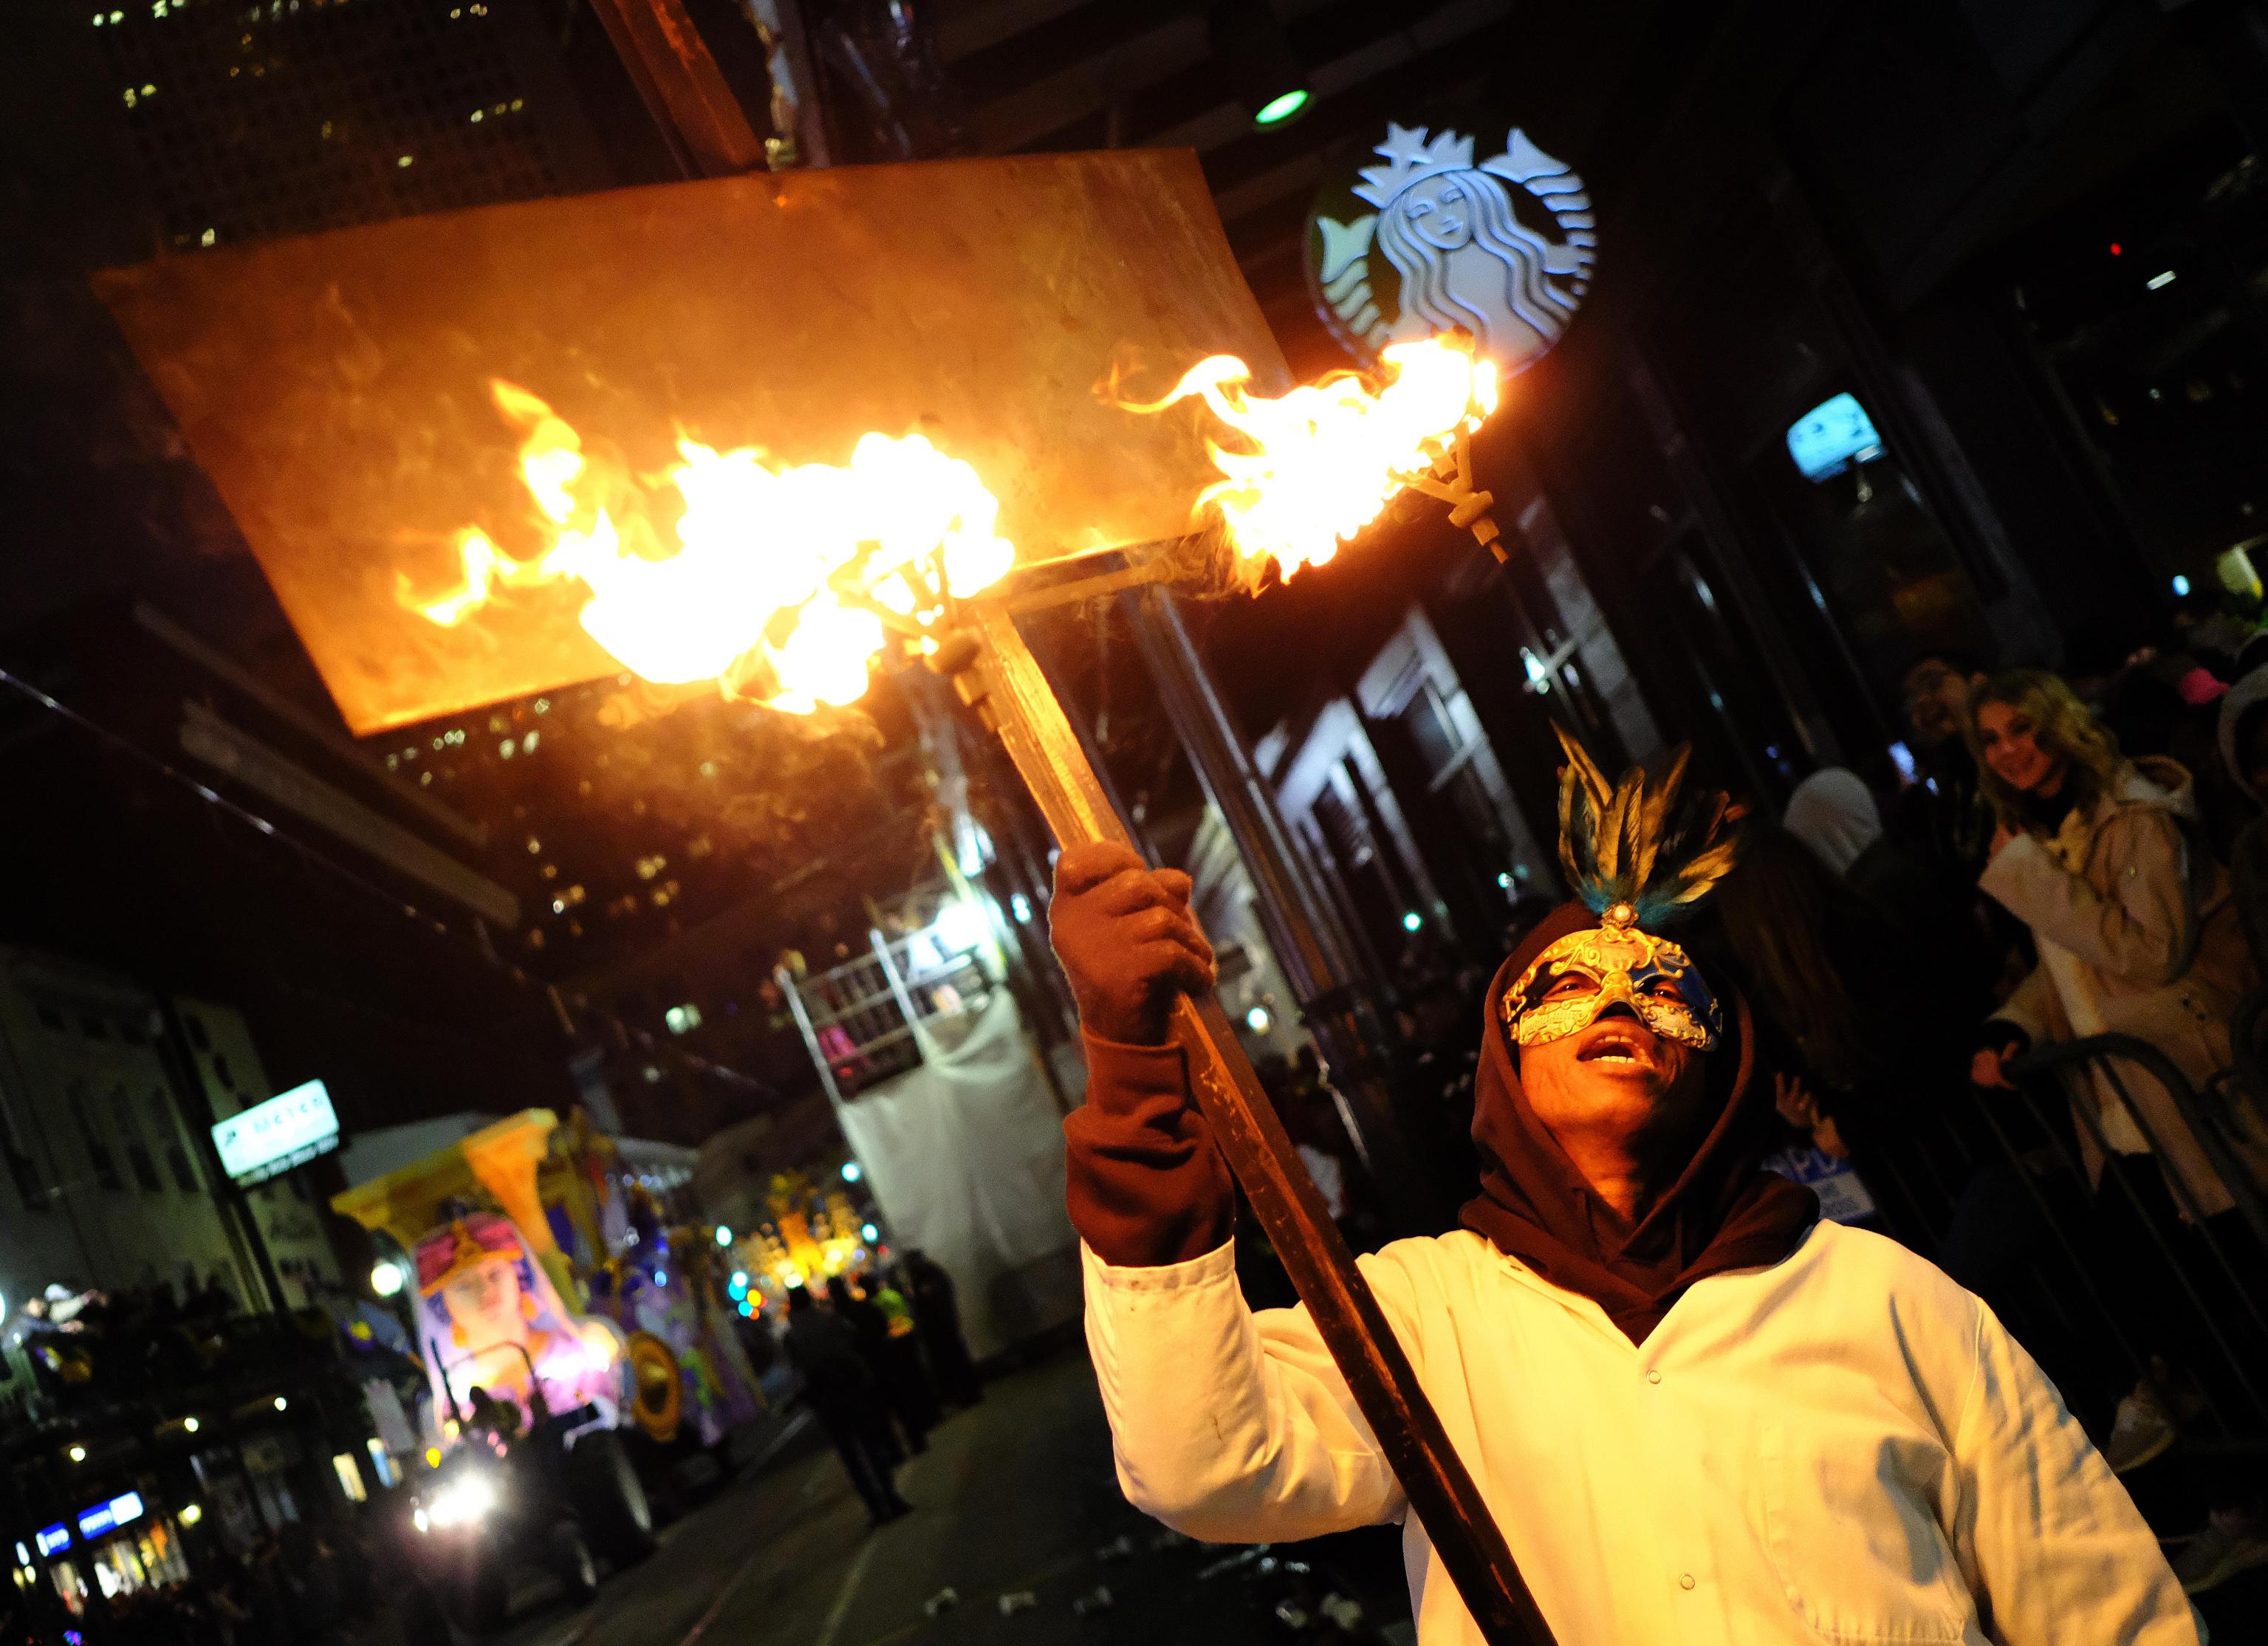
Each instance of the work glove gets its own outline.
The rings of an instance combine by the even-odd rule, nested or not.
[[[1151,870],[1130,847],[1109,843],[1092,843],[1066,849],[1059,856],[1050,915],[1050,940],[1072,988],[1082,1027],[1087,1036],[1130,1047],[1164,1044],[1174,998],[1177,994],[1209,992],[1216,980],[1215,957],[1189,910],[1191,880],[1179,870]]]
[[[1225,1245],[1233,1229],[1233,1194],[1227,1170],[1190,1095],[1186,1054],[1167,1040],[1175,996],[1211,989],[1216,978],[1213,953],[1189,911],[1190,880],[1177,871],[1151,871],[1130,848],[1092,843],[1066,849],[1058,860],[1050,916],[1050,937],[1078,1004],[1088,1068],[1087,1103],[1066,1119],[1067,1202],[1071,1222],[1093,1253],[1113,1267],[1160,1267],[1199,1257]]]

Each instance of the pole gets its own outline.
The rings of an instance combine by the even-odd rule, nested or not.
[[[1303,1021],[1320,1045],[1331,1092],[1349,1132],[1404,1229],[1436,1226],[1432,1196],[1421,1190],[1405,1140],[1395,1122],[1391,1089],[1373,1052],[1381,1028],[1348,938],[1295,851],[1285,826],[1185,626],[1179,601],[1170,591],[1155,585],[1121,595],[1148,670],[1208,797],[1226,821],[1252,879],[1267,937],[1298,999]]]
[[[681,172],[688,178],[736,175],[763,169],[767,158],[762,141],[681,0],[593,0],[593,7]]]
[[[1469,1613],[1491,1646],[1550,1646],[1552,1637],[1479,1491],[1418,1384],[1416,1374],[1282,1128],[1217,1000],[1183,996],[1175,1002],[1172,1033],[1187,1054],[1196,1099],[1223,1151]],[[976,655],[954,677],[962,694],[998,734],[1060,843],[1131,842],[1049,685],[1007,611],[979,606],[969,615]]]

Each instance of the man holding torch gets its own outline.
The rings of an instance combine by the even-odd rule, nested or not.
[[[1399,1241],[1359,1263],[1562,1646],[1903,1641],[2071,1646],[2196,1646],[2201,1629],[2146,1525],[2036,1366],[1980,1301],[1890,1240],[1819,1220],[1810,1192],[1764,1172],[1749,1010],[1726,979],[1708,980],[1662,927],[1703,898],[1734,850],[1724,800],[1631,774],[1612,786],[1572,743],[1562,786],[1563,862],[1579,896],[1533,931],[1491,985],[1474,1125],[1484,1187],[1451,1234]],[[1233,1274],[1231,1181],[1190,1094],[1185,1054],[1167,1040],[1173,996],[1211,987],[1212,953],[1189,912],[1189,880],[1112,844],[1067,849],[1058,863],[1052,938],[1078,997],[1090,1065],[1089,1103],[1070,1119],[1070,1209],[1086,1246],[1086,1329],[1129,1499],[1169,1525],[1206,1540],[1287,1540],[1398,1519],[1422,1646],[1481,1640],[1304,1308],[1250,1312]]]

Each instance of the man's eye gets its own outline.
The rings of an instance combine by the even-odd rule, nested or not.
[[[1681,990],[1675,982],[1667,978],[1659,978],[1648,981],[1644,991],[1651,997],[1683,1003],[1684,998]]]
[[[1579,974],[1566,974],[1555,981],[1547,989],[1544,999],[1552,999],[1596,992],[1596,983],[1592,980]]]

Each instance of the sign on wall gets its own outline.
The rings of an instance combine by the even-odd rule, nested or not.
[[[1560,338],[1587,290],[1596,256],[1595,221],[1583,181],[1572,169],[1513,128],[1499,152],[1475,163],[1476,138],[1446,128],[1437,132],[1389,123],[1386,139],[1373,151],[1385,164],[1359,166],[1326,183],[1310,212],[1306,262],[1318,315],[1349,351],[1366,360],[1388,345],[1464,327],[1506,377],[1534,363]]]
[[[312,1080],[214,1125],[211,1133],[224,1170],[241,1187],[259,1183],[336,1148],[338,1142],[338,1121],[323,1081]]]

